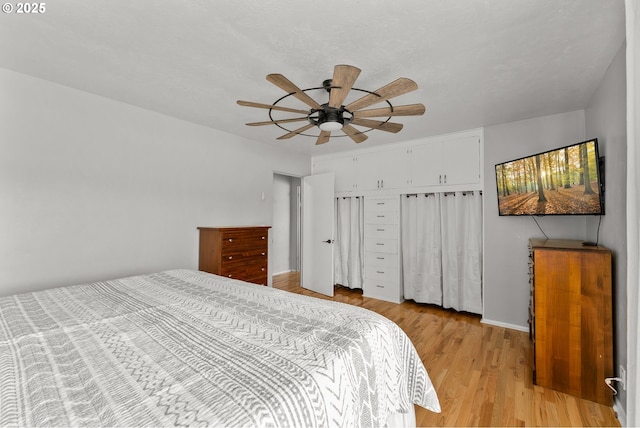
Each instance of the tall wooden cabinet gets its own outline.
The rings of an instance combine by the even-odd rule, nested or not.
[[[607,405],[612,405],[612,393],[605,383],[605,378],[614,376],[613,361],[612,287],[611,251],[601,246],[583,246],[582,241],[530,239],[530,279],[531,285],[530,324],[534,356],[534,383],[549,388]]]
[[[199,227],[200,234],[199,257],[199,270],[227,277],[263,285],[268,285],[268,226],[254,226],[252,227]]]

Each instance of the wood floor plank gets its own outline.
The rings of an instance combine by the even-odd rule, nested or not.
[[[363,297],[361,290],[352,290],[336,286],[334,298],[330,298],[304,289],[299,286],[299,276],[296,272],[273,276],[273,287],[288,291],[355,305],[377,312],[397,323],[409,336],[429,373],[440,400],[442,412],[437,414],[416,406],[416,422],[418,426],[621,426],[612,408],[535,385],[532,381],[532,351],[528,333],[482,324],[479,316],[452,311],[408,301],[398,304]]]

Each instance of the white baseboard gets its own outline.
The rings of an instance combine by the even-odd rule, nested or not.
[[[519,331],[528,332],[529,332],[529,330],[528,326],[523,326],[507,323],[491,320],[485,319],[487,318],[481,318],[481,323],[497,326]]]
[[[623,427],[627,426],[626,422],[626,413],[625,409],[623,405],[617,398],[618,397],[614,397],[613,408],[618,420],[619,420],[621,426]]]
[[[288,273],[293,272],[295,271],[293,270],[289,269],[291,270],[287,270],[279,272],[274,273],[271,275],[276,275]]]

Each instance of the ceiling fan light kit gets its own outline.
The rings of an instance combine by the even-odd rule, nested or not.
[[[348,65],[336,65],[333,78],[325,80],[321,87],[301,89],[281,74],[270,74],[265,77],[268,81],[284,90],[287,94],[271,104],[265,104],[239,100],[236,102],[242,106],[267,109],[270,121],[246,123],[250,126],[275,125],[288,132],[277,139],[287,139],[297,135],[316,137],[316,144],[323,144],[329,141],[330,137],[339,136],[347,136],[357,143],[364,142],[368,137],[364,133],[374,130],[396,133],[402,129],[402,124],[389,122],[392,116],[412,116],[425,114],[425,107],[421,104],[394,106],[388,100],[417,89],[417,84],[409,78],[399,78],[373,92],[352,87],[361,71],[356,67]],[[308,106],[309,110],[295,109],[277,104],[291,95]],[[329,94],[329,101],[321,105],[306,92],[325,89]],[[302,114],[306,116],[276,120],[271,114],[275,111]],[[344,106],[343,104],[351,90],[366,93],[362,97]],[[299,121],[307,121],[307,125],[291,130],[282,125]],[[387,107],[364,110],[365,108],[386,101]],[[320,135],[304,134],[314,126],[320,130]],[[385,120],[363,119],[366,117],[386,117]],[[367,128],[366,130],[359,130],[351,125]],[[344,135],[332,135],[338,131],[342,131]]]

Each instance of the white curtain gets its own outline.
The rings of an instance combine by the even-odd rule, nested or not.
[[[627,312],[628,316],[627,327],[627,426],[640,426],[640,392],[637,387],[640,383],[640,322],[637,309],[640,305],[640,229],[639,225],[640,207],[640,199],[638,193],[640,189],[640,143],[639,139],[640,131],[640,86],[637,81],[640,73],[640,4],[635,0],[626,0],[626,32],[627,106]]]
[[[455,192],[413,196],[402,198],[402,239],[403,285],[405,298],[414,300],[421,303],[434,303],[448,308],[475,313],[482,313],[482,195],[477,192]]]
[[[442,273],[440,215],[440,199],[438,194],[421,194],[402,197],[401,213],[402,237],[402,268],[405,299],[412,299],[418,302],[442,305]]]
[[[475,313],[482,313],[482,202],[480,192],[456,192],[441,194],[442,263],[443,267],[443,307]]]
[[[357,288],[362,289],[363,285],[364,250],[364,201],[362,197],[343,197],[337,198],[336,207],[336,236],[334,248],[334,282],[349,288]]]

